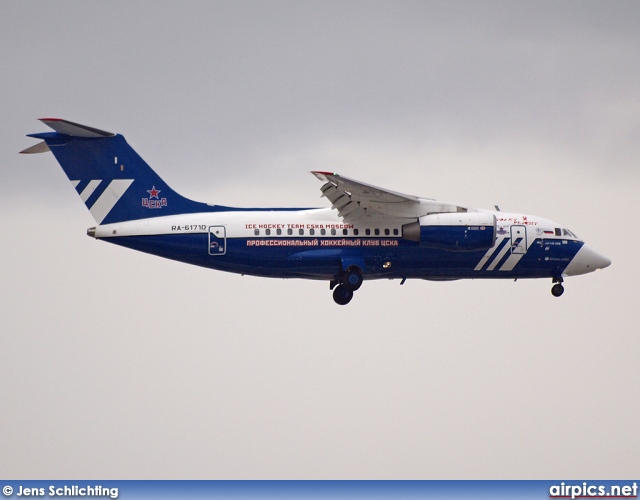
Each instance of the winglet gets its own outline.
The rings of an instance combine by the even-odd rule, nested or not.
[[[106,137],[114,137],[116,134],[80,124],[65,120],[56,118],[41,118],[39,120],[57,132],[63,134],[75,137],[93,138]]]

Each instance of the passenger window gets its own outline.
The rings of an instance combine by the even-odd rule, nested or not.
[[[399,234],[399,230],[396,228],[394,228],[393,231],[393,235],[396,236]]]
[[[314,234],[315,236],[315,231],[314,229],[310,229],[310,230],[309,234],[313,236]]]
[[[287,233],[288,235],[292,235],[293,234],[293,230],[291,229],[287,229]]]
[[[377,227],[374,231],[374,232],[376,236],[379,235],[380,235],[380,231]]]
[[[344,236],[348,235],[348,231],[347,229],[343,229],[343,234]]]
[[[366,230],[365,228],[365,233],[368,237],[371,233],[371,230],[368,228]]]
[[[384,234],[387,236],[391,235],[390,234],[390,230],[387,228],[385,229],[384,230]]]
[[[268,237],[271,233],[271,230],[270,229],[266,229],[265,232],[265,233]]]
[[[304,235],[304,229],[299,229],[299,235]]]
[[[336,233],[336,229],[331,229],[331,235],[334,235],[335,237]]]
[[[358,229],[355,229],[354,228],[353,233],[355,236],[359,235],[359,231]]]
[[[257,236],[261,233],[260,232],[259,229],[255,229],[254,231],[254,235]]]
[[[322,236],[326,235],[326,231],[324,228],[320,230],[321,235],[324,235]]]
[[[282,234],[282,230],[281,229],[277,229],[276,231],[277,235],[281,235]]]

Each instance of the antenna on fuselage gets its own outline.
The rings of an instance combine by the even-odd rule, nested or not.
[[[496,210],[497,211],[501,211],[498,205],[494,205],[494,206]]]

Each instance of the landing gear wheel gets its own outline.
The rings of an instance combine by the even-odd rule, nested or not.
[[[346,287],[352,291],[358,290],[361,286],[363,282],[363,277],[361,272],[359,268],[355,267],[350,267],[346,272],[343,279],[343,283]]]
[[[353,297],[353,291],[348,288],[343,284],[336,286],[333,292],[333,297],[335,302],[340,305],[345,305],[349,303]]]
[[[551,292],[554,297],[560,297],[564,292],[564,288],[562,284],[558,283],[557,283],[552,287]]]

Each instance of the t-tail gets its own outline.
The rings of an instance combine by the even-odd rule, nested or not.
[[[40,120],[55,131],[28,135],[44,141],[20,152],[25,154],[33,153],[52,152],[81,198],[98,224],[104,224],[162,216],[209,211],[215,211],[216,207],[190,200],[173,191],[128,144],[123,136],[64,120],[52,118],[46,118]]]

